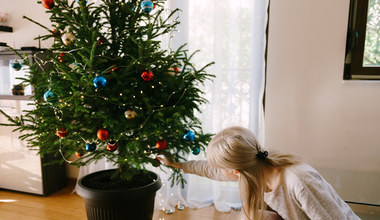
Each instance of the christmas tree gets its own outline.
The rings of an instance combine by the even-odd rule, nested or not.
[[[147,164],[159,166],[157,155],[162,154],[174,160],[185,160],[188,153],[200,154],[212,135],[203,133],[200,122],[195,115],[201,104],[207,102],[198,86],[213,76],[204,72],[208,65],[198,69],[190,62],[194,53],[189,55],[184,45],[176,50],[161,47],[160,37],[175,32],[178,24],[178,9],[169,12],[163,8],[165,1],[133,0],[102,0],[98,6],[83,0],[74,1],[62,0],[43,0],[42,5],[47,8],[53,28],[48,28],[29,18],[25,18],[46,29],[48,33],[35,39],[45,40],[55,38],[52,47],[44,51],[44,58],[35,57],[34,64],[25,56],[18,54],[24,59],[24,64],[30,66],[30,74],[24,79],[24,84],[29,84],[34,88],[33,101],[34,109],[19,117],[8,117],[11,126],[17,126],[16,130],[25,131],[20,138],[27,141],[30,148],[38,150],[41,155],[54,154],[73,165],[82,166],[103,158],[113,162],[118,168],[118,176],[127,179],[144,170]],[[171,178],[173,183],[184,182],[180,171],[174,169]],[[72,154],[76,154],[76,160],[70,160]]]

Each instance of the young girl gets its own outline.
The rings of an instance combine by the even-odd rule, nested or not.
[[[243,210],[246,216],[249,220],[276,218],[271,212],[263,212],[259,210],[266,210],[266,205],[284,219],[295,220],[317,219],[326,220],[331,219],[336,220],[355,219],[359,219],[347,204],[342,200],[329,183],[325,181],[317,171],[307,164],[302,162],[291,155],[278,153],[273,151],[267,151],[262,148],[251,131],[241,127],[230,127],[216,134],[209,144],[206,151],[207,161],[172,162],[166,158],[162,159],[165,165],[180,169],[185,172],[207,177],[211,179],[222,181],[238,181],[241,200]]]

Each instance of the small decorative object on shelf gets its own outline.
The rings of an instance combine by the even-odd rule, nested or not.
[[[0,25],[6,25],[8,20],[8,14],[4,12],[0,12]]]
[[[12,92],[13,95],[24,95],[24,93],[25,85],[23,84],[19,84],[17,85],[13,85]]]
[[[18,61],[14,62],[11,64],[12,68],[16,71],[20,71],[22,68],[22,63],[20,62],[16,62]]]

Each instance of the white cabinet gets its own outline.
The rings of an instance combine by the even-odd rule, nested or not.
[[[66,185],[66,171],[64,165],[44,165],[54,157],[48,156],[41,158],[37,151],[33,151],[28,148],[26,142],[19,139],[20,131],[12,132],[15,127],[5,126],[0,126],[0,188],[5,189],[35,194],[46,196],[62,188]],[[27,72],[27,67],[22,67],[20,71],[15,71],[11,65],[13,61],[18,57],[11,52],[0,52],[0,109],[10,116],[18,116],[22,114],[23,110],[28,110],[32,108],[29,98],[33,90],[29,87],[24,88],[24,95],[13,95],[12,91],[13,85],[21,83],[16,77],[23,77]],[[0,123],[9,124],[8,120],[4,115],[0,114]],[[29,51],[31,59],[34,52]]]
[[[11,132],[15,127],[0,126],[0,178],[0,188],[8,189],[37,194],[43,194],[42,178],[41,159],[37,152],[29,150],[26,146],[26,142],[18,139],[20,132]],[[10,116],[20,115],[23,109],[31,108],[27,105],[28,101],[20,100],[0,100],[0,108]],[[6,117],[0,114],[0,123],[9,123]]]

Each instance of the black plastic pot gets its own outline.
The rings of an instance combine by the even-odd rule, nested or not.
[[[152,172],[148,171],[147,175],[152,178],[152,182],[146,185],[139,187],[126,189],[112,190],[98,190],[90,188],[86,186],[89,179],[97,175],[111,174],[116,170],[114,169],[92,173],[81,178],[78,183],[77,190],[77,194],[83,198],[85,203],[87,216],[88,220],[152,220],[154,209],[154,203],[156,192],[162,185],[161,181],[158,175]]]

